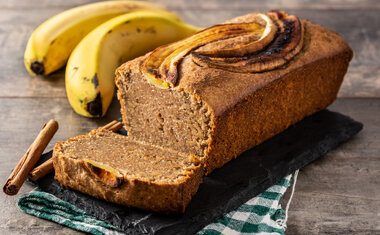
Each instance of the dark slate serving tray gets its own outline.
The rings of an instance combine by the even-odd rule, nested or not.
[[[105,221],[119,228],[129,234],[193,234],[222,215],[236,208],[248,200],[257,195],[287,175],[319,158],[360,131],[364,125],[344,115],[334,112],[325,110],[308,117],[258,146],[244,153],[239,157],[204,178],[199,190],[193,198],[184,215],[166,216],[126,207],[99,200],[81,193],[60,187],[59,183],[54,180],[52,173],[36,182],[41,189],[75,205],[100,219]],[[52,154],[51,150],[42,156],[38,164],[50,158]]]

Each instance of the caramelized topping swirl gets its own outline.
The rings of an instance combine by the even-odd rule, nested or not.
[[[294,15],[288,16],[285,12],[276,12],[269,12],[268,14],[276,24],[278,28],[277,35],[273,41],[262,47],[260,51],[251,52],[241,56],[227,56],[220,51],[206,52],[208,53],[200,52],[193,52],[192,57],[194,62],[200,65],[222,69],[234,72],[240,72],[247,73],[268,71],[283,66],[301,50],[303,43],[303,31],[301,21]],[[236,50],[238,55],[239,50],[239,46],[229,50]]]
[[[284,65],[290,60],[301,50],[303,43],[303,28],[300,20],[295,15],[288,15],[284,12],[280,11],[271,11],[266,14],[256,13],[249,22],[243,23],[233,23],[217,25],[201,31],[183,40],[157,48],[145,59],[141,66],[141,70],[148,81],[163,88],[174,87],[176,83],[178,75],[177,66],[184,57],[191,52],[192,59],[197,65],[216,68],[234,72],[245,73],[251,73],[269,71],[280,67]],[[202,45],[207,49],[201,50]],[[197,51],[193,51],[199,48],[201,48]]]

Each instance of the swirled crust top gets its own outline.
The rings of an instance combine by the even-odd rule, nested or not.
[[[117,70],[122,71],[124,66],[128,65],[128,70],[141,72],[149,82],[163,88],[172,88],[186,91],[199,97],[212,107],[216,116],[237,103],[242,99],[272,82],[295,70],[300,69],[305,65],[326,58],[332,57],[343,52],[352,52],[351,48],[339,34],[324,27],[306,20],[300,20],[294,16],[290,16],[283,12],[274,11],[267,14],[275,23],[269,25],[261,18],[262,12],[236,17],[224,23],[233,27],[234,34],[225,36],[213,41],[189,47],[174,57],[169,58],[175,61],[167,67],[161,66],[165,58],[154,62],[153,69],[144,67],[151,62],[152,56],[155,51],[135,60],[135,63],[126,63]],[[276,34],[270,42],[263,40],[262,36],[268,27],[272,30],[274,24]],[[256,46],[260,46],[261,42],[252,46],[251,42],[261,41],[265,41],[260,51]],[[244,29],[240,26],[251,22],[257,22],[252,26]],[[164,81],[162,75],[166,73],[170,80]],[[168,73],[168,68],[176,68],[174,73]],[[155,49],[166,51],[166,46]],[[266,37],[272,38],[269,32]],[[239,50],[231,50],[231,48],[239,48]],[[239,55],[234,57],[231,53]],[[146,71],[151,69],[148,75]],[[244,54],[246,50],[250,52]],[[224,33],[219,31],[220,35]]]

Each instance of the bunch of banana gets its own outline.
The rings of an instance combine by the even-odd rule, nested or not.
[[[40,25],[33,33],[28,41],[24,56],[24,64],[31,75],[46,75],[59,69],[65,65],[70,56],[66,70],[66,89],[68,98],[71,105],[78,114],[89,117],[99,117],[105,115],[114,93],[114,69],[124,62],[146,53],[158,46],[182,39],[200,30],[183,22],[178,16],[156,5],[150,3],[131,1],[107,1],[80,6],[61,13],[49,19]]]
[[[54,16],[41,24],[33,33],[28,41],[24,56],[24,62],[27,70],[33,75],[46,75],[59,69],[64,66],[72,51],[82,38],[95,28],[106,21],[119,15],[141,9],[160,10],[165,10],[161,7],[150,3],[131,1],[109,1],[105,2],[100,2],[77,7],[63,12]]]

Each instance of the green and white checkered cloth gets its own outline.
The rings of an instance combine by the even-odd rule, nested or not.
[[[230,235],[239,234],[284,234],[286,226],[283,223],[284,220],[283,211],[281,207],[280,200],[290,185],[291,175],[289,175],[269,188],[264,192],[246,202],[235,210],[228,213],[211,224],[207,226],[197,233],[197,235],[213,235],[226,234]]]
[[[286,226],[284,223],[284,212],[281,208],[280,201],[283,195],[291,183],[291,174],[272,186],[262,193],[248,201],[235,210],[228,213],[211,224],[207,226],[197,233],[198,235],[221,234],[284,234]],[[58,198],[51,194],[44,192],[37,188],[20,197],[17,204],[19,208],[29,214],[64,225],[70,228],[96,235],[101,234],[124,234],[115,227],[98,219],[73,205]]]

